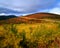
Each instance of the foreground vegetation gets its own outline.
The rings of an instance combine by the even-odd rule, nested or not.
[[[6,24],[0,25],[0,48],[60,48],[60,23],[55,23],[57,22],[53,23],[52,22],[50,23],[43,23],[29,24]]]

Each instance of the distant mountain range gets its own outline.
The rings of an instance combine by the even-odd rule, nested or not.
[[[18,16],[12,15],[6,15],[8,16],[4,15],[0,15],[0,21],[3,20],[5,20],[17,17]]]
[[[45,22],[46,20],[45,19],[53,19],[54,21],[55,19],[60,20],[60,15],[57,15],[57,14],[52,14],[52,13],[36,13],[36,14],[27,15],[27,16],[19,16],[18,18],[17,16],[11,15],[10,16],[0,16],[0,24],[9,23],[10,24],[10,23],[41,23],[41,22]],[[48,20],[47,21],[48,21]]]

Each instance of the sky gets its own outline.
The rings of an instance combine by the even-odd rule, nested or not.
[[[60,0],[2,0],[0,1],[0,8],[6,8],[4,10],[3,9],[0,9],[1,10],[0,13],[2,16],[3,14],[14,14],[14,15],[20,14],[20,15],[27,15],[27,14],[31,14],[31,13],[48,12],[49,13],[59,14],[60,15]],[[5,13],[8,12],[7,10],[12,10],[12,11],[9,11],[9,13]],[[17,12],[17,13],[14,13]],[[6,10],[6,9],[8,9]],[[16,11],[14,12],[14,11]]]

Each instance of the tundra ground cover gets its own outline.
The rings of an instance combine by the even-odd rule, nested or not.
[[[56,23],[51,22],[49,23],[42,23],[28,24],[23,24],[25,23],[21,24],[6,24],[0,25],[0,48],[60,48],[60,24],[58,21],[57,23],[55,22]]]

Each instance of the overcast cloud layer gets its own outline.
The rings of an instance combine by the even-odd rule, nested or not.
[[[2,7],[10,9],[15,11],[22,12],[23,14],[27,13],[26,14],[28,13],[39,12],[47,12],[56,13],[60,14],[60,1],[58,0],[1,0],[0,3],[0,7]]]

